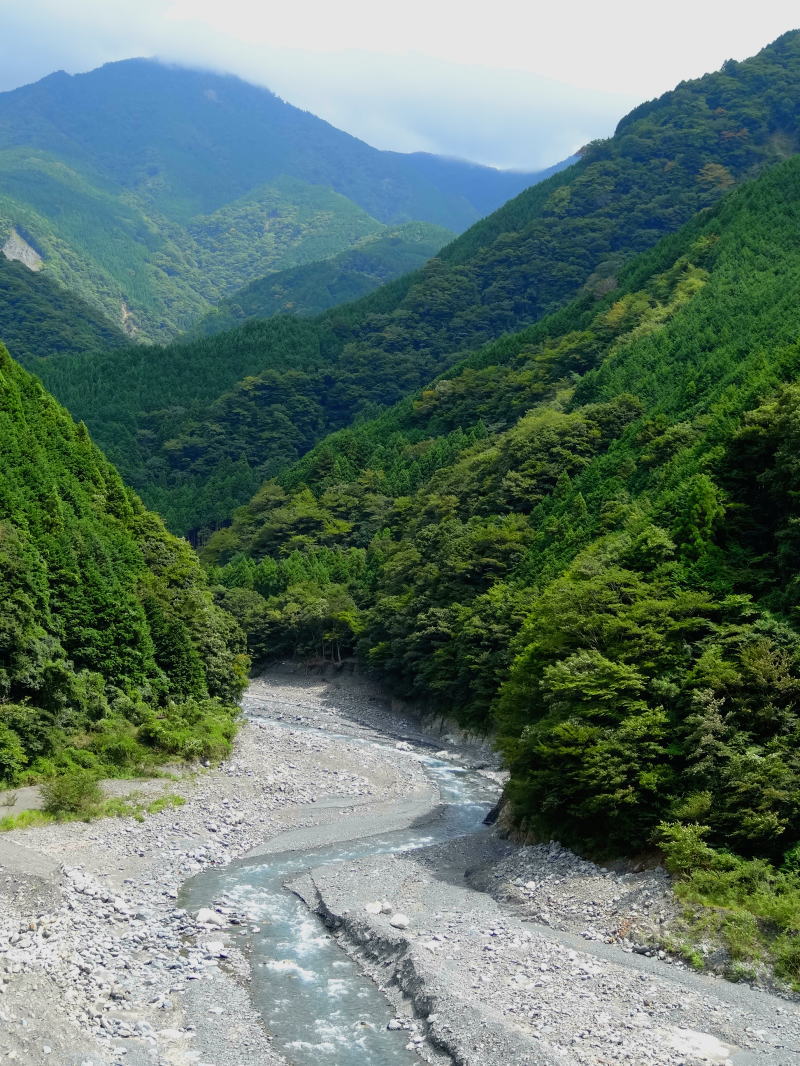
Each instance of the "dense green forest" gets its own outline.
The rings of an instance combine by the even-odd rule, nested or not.
[[[60,72],[0,96],[0,245],[13,229],[23,231],[43,260],[45,271],[130,333],[149,340],[169,340],[245,284],[266,274],[337,255],[369,235],[417,219],[459,232],[537,179],[535,174],[511,173],[434,157],[379,151],[265,90],[234,78],[142,60],[125,60],[76,77]]]
[[[304,351],[284,352],[285,321],[278,318],[193,344],[152,350],[140,360],[135,377],[111,354],[80,357],[68,369],[52,362],[38,371],[58,398],[89,425],[95,437],[149,504],[161,510],[173,530],[200,536],[226,519],[226,509],[325,435],[396,402],[486,342],[534,322],[583,291],[588,305],[614,291],[630,259],[714,204],[738,183],[797,151],[800,102],[800,34],[792,32],[744,63],[726,63],[722,71],[684,84],[623,118],[613,139],[589,145],[577,164],[530,188],[442,250],[429,264],[352,304],[338,307],[304,325]],[[194,379],[206,376],[219,387],[214,394]]]
[[[72,293],[54,282],[45,274],[33,272],[21,263],[8,261],[0,254],[0,337],[18,361],[28,367],[43,357],[73,356],[93,350],[115,350],[129,343],[126,337],[101,314]]]
[[[105,774],[130,774],[163,758],[218,756],[226,751],[234,730],[235,704],[246,680],[247,662],[241,631],[233,619],[213,602],[204,573],[189,546],[167,532],[158,516],[146,510],[89,438],[85,426],[74,421],[0,345],[0,603],[0,783],[45,777],[74,767]]]
[[[586,146],[576,163],[530,188],[446,246],[425,265],[345,304],[421,253],[432,227],[396,221],[434,215],[448,180],[462,211],[491,199],[494,178],[443,160],[378,153],[237,80],[137,63],[115,64],[82,80],[61,75],[0,99],[0,217],[45,259],[41,276],[0,262],[0,325],[17,354],[92,432],[126,479],[179,531],[200,542],[206,567],[140,502],[88,437],[29,374],[0,349],[0,445],[5,463],[0,499],[0,779],[20,782],[74,767],[125,774],[168,754],[213,756],[227,750],[247,662],[294,656],[338,661],[352,654],[396,695],[496,739],[509,765],[508,808],[518,830],[604,856],[660,849],[687,899],[713,904],[713,920],[738,960],[769,956],[778,974],[800,987],[800,463],[800,32],[791,32],[753,58],[680,86],[628,114],[611,139]],[[51,280],[56,278],[108,310],[137,293],[156,334],[207,310],[214,293],[233,293],[215,320],[251,319],[233,329],[163,346],[130,344]],[[187,168],[200,129],[214,135],[239,167],[234,188],[216,159]],[[244,148],[243,100],[267,127],[286,121],[268,156]],[[137,120],[167,84],[175,100],[146,132]],[[100,82],[113,88],[99,114],[85,103]],[[63,185],[58,227],[46,210]],[[148,304],[147,285],[161,291],[164,305]],[[388,165],[397,184],[372,181]],[[261,280],[240,290],[245,268]],[[44,316],[40,344],[29,327]]]
[[[348,250],[335,256],[290,269],[275,272],[251,283],[223,301],[194,328],[192,332],[207,335],[231,329],[252,318],[267,318],[278,314],[317,315],[335,306],[357,300],[397,277],[418,269],[453,238],[451,231],[425,223],[409,223],[366,238]]]
[[[588,293],[543,322],[484,348],[390,412],[332,436],[259,492],[205,548],[221,600],[247,628],[254,656],[359,654],[363,662],[396,693],[481,731],[495,731],[512,771],[508,794],[519,826],[604,853],[629,853],[662,841],[685,866],[721,870],[729,885],[776,878],[775,866],[800,867],[800,583],[797,572],[800,327],[800,157],[771,168],[624,269],[615,292],[598,300]],[[778,922],[777,965],[784,976],[800,979],[796,937]]]

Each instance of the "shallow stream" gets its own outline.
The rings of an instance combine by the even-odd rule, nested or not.
[[[311,868],[415,849],[478,831],[497,794],[489,782],[479,774],[438,759],[420,755],[419,759],[438,788],[443,806],[441,813],[421,826],[363,837],[307,850],[296,850],[244,858],[225,867],[207,869],[185,884],[180,904],[193,911],[222,900],[246,920],[240,928],[241,946],[250,959],[252,969],[251,996],[274,1040],[273,1045],[293,1066],[318,1066],[327,1062],[339,1066],[386,1066],[419,1064],[419,1057],[407,1048],[408,1032],[386,1029],[393,1012],[386,998],[331,937],[318,917],[283,885]]]

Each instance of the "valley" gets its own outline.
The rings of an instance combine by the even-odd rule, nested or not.
[[[436,154],[435,122],[465,106],[444,91],[379,111],[384,82],[359,86],[361,119],[410,151],[379,149],[261,86],[224,71],[221,33],[195,65],[111,50],[87,73],[56,72],[0,92],[0,1060],[27,1066],[413,1066],[800,1066],[800,54],[800,29],[666,84],[598,137],[569,132],[569,156],[544,169],[508,170]],[[474,144],[514,115],[489,115],[489,84],[475,64]],[[499,154],[537,161],[544,124]],[[325,78],[326,40],[303,76]]]

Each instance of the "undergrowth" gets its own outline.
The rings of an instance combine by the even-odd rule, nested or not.
[[[763,859],[744,858],[727,851],[710,847],[703,838],[708,829],[703,825],[665,824],[659,827],[661,845],[668,870],[674,875],[676,896],[685,904],[680,938],[665,942],[665,947],[680,955],[697,968],[705,968],[708,959],[721,953],[726,959],[724,974],[733,980],[752,980],[765,969],[800,993],[800,848],[795,847],[786,853],[782,867],[778,867]]]

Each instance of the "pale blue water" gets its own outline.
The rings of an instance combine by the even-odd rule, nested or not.
[[[433,758],[419,757],[429,775],[435,780],[445,806],[442,816],[428,825],[298,852],[287,852],[237,861],[224,868],[206,870],[185,884],[181,904],[192,911],[224,897],[238,913],[247,915],[251,924],[240,928],[252,965],[251,996],[274,1037],[273,1046],[295,1066],[380,1066],[419,1063],[419,1058],[406,1048],[408,1033],[385,1029],[393,1013],[386,999],[339,947],[322,924],[283,884],[310,868],[377,855],[406,851],[478,831],[495,796],[488,783],[478,775]]]

